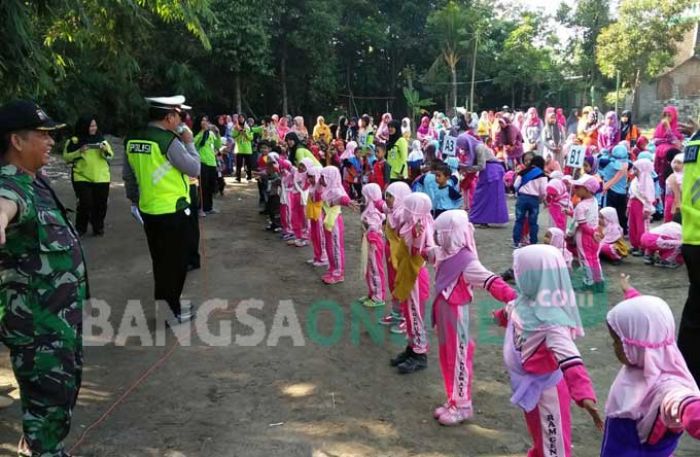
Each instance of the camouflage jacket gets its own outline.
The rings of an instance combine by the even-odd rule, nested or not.
[[[0,163],[0,197],[17,203],[18,213],[6,228],[6,244],[0,247],[0,340],[9,346],[20,346],[61,341],[66,349],[74,348],[81,334],[83,302],[87,295],[87,279],[84,259],[78,235],[67,217],[65,209],[45,179],[38,175],[35,178],[11,165]]]

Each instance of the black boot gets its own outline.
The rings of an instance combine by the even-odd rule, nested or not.
[[[398,365],[398,372],[401,374],[410,374],[427,368],[428,363],[427,360],[427,354],[417,354],[413,353],[407,360],[402,363]]]
[[[401,364],[405,362],[408,359],[414,354],[410,346],[407,346],[406,349],[395,357],[390,360],[390,364],[392,367],[396,367]]]

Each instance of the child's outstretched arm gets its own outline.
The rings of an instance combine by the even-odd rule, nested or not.
[[[620,278],[620,286],[624,296],[624,299],[628,299],[636,297],[641,295],[635,288],[631,286],[630,281],[630,276],[624,273],[621,273]]]

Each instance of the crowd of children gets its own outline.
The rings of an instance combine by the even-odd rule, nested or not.
[[[625,300],[610,311],[606,320],[622,367],[605,406],[606,422],[599,415],[594,388],[574,340],[584,335],[570,273],[576,261],[584,273],[584,287],[596,289],[603,283],[601,257],[617,264],[629,253],[644,256],[645,263],[674,268],[681,262],[678,202],[683,162],[676,156],[669,162],[673,171],[666,182],[672,219],[653,229],[649,226],[661,197],[654,179],[654,156],[644,150],[644,141],[620,140],[620,122],[612,114],[595,130],[597,145],[590,144],[592,121],[583,122],[583,130],[564,141],[566,126],[556,110],[547,110],[547,124],[540,125],[536,110],[530,109],[517,130],[509,131],[516,119],[507,112],[499,113],[494,142],[488,112],[480,120],[461,115],[454,124],[437,112],[434,121],[424,117],[409,150],[410,131],[386,114],[376,130],[365,115],[355,132],[315,128],[316,142],[291,131],[273,149],[263,141],[257,174],[270,230],[279,233],[289,246],[313,248],[312,266],[328,268],[320,279],[329,286],[345,280],[345,259],[343,207],[358,212],[362,228],[361,267],[368,293],[358,301],[368,308],[386,307],[379,324],[389,325],[392,333],[406,333],[407,347],[389,362],[401,375],[427,368],[429,351],[428,320],[434,323],[439,340],[438,354],[447,400],[435,409],[434,418],[443,425],[454,425],[472,418],[473,359],[476,346],[469,333],[469,307],[477,286],[505,305],[493,317],[506,328],[504,362],[511,379],[512,403],[522,409],[532,441],[530,456],[571,455],[571,400],[588,412],[598,428],[606,431],[601,455],[671,455],[683,430],[700,438],[700,393],[675,345],[673,319],[661,298],[639,295],[623,277]],[[501,178],[500,189],[515,192],[514,263],[509,275],[496,275],[480,263],[469,209],[479,200],[478,182],[495,177]],[[586,149],[581,170],[567,167],[566,156],[578,142]],[[538,208],[544,202],[552,221],[539,245]],[[452,135],[461,140],[453,155],[444,151],[440,140]],[[475,165],[495,164],[501,167],[500,175],[475,173]],[[433,318],[426,317],[426,305],[433,285]],[[432,281],[426,265],[434,265],[435,275]],[[522,130],[522,145],[513,144]],[[505,281],[515,279],[517,291]]]

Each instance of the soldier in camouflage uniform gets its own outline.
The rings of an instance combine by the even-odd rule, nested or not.
[[[60,127],[32,102],[19,101],[0,108],[0,132],[2,136],[0,163],[0,341],[9,348],[13,370],[19,386],[23,418],[23,435],[19,448],[19,456],[46,457],[67,457],[63,442],[69,432],[71,419],[81,382],[82,360],[82,306],[87,294],[87,280],[84,260],[78,236],[55,193],[40,173],[40,168],[47,163],[54,141],[48,132]]]

